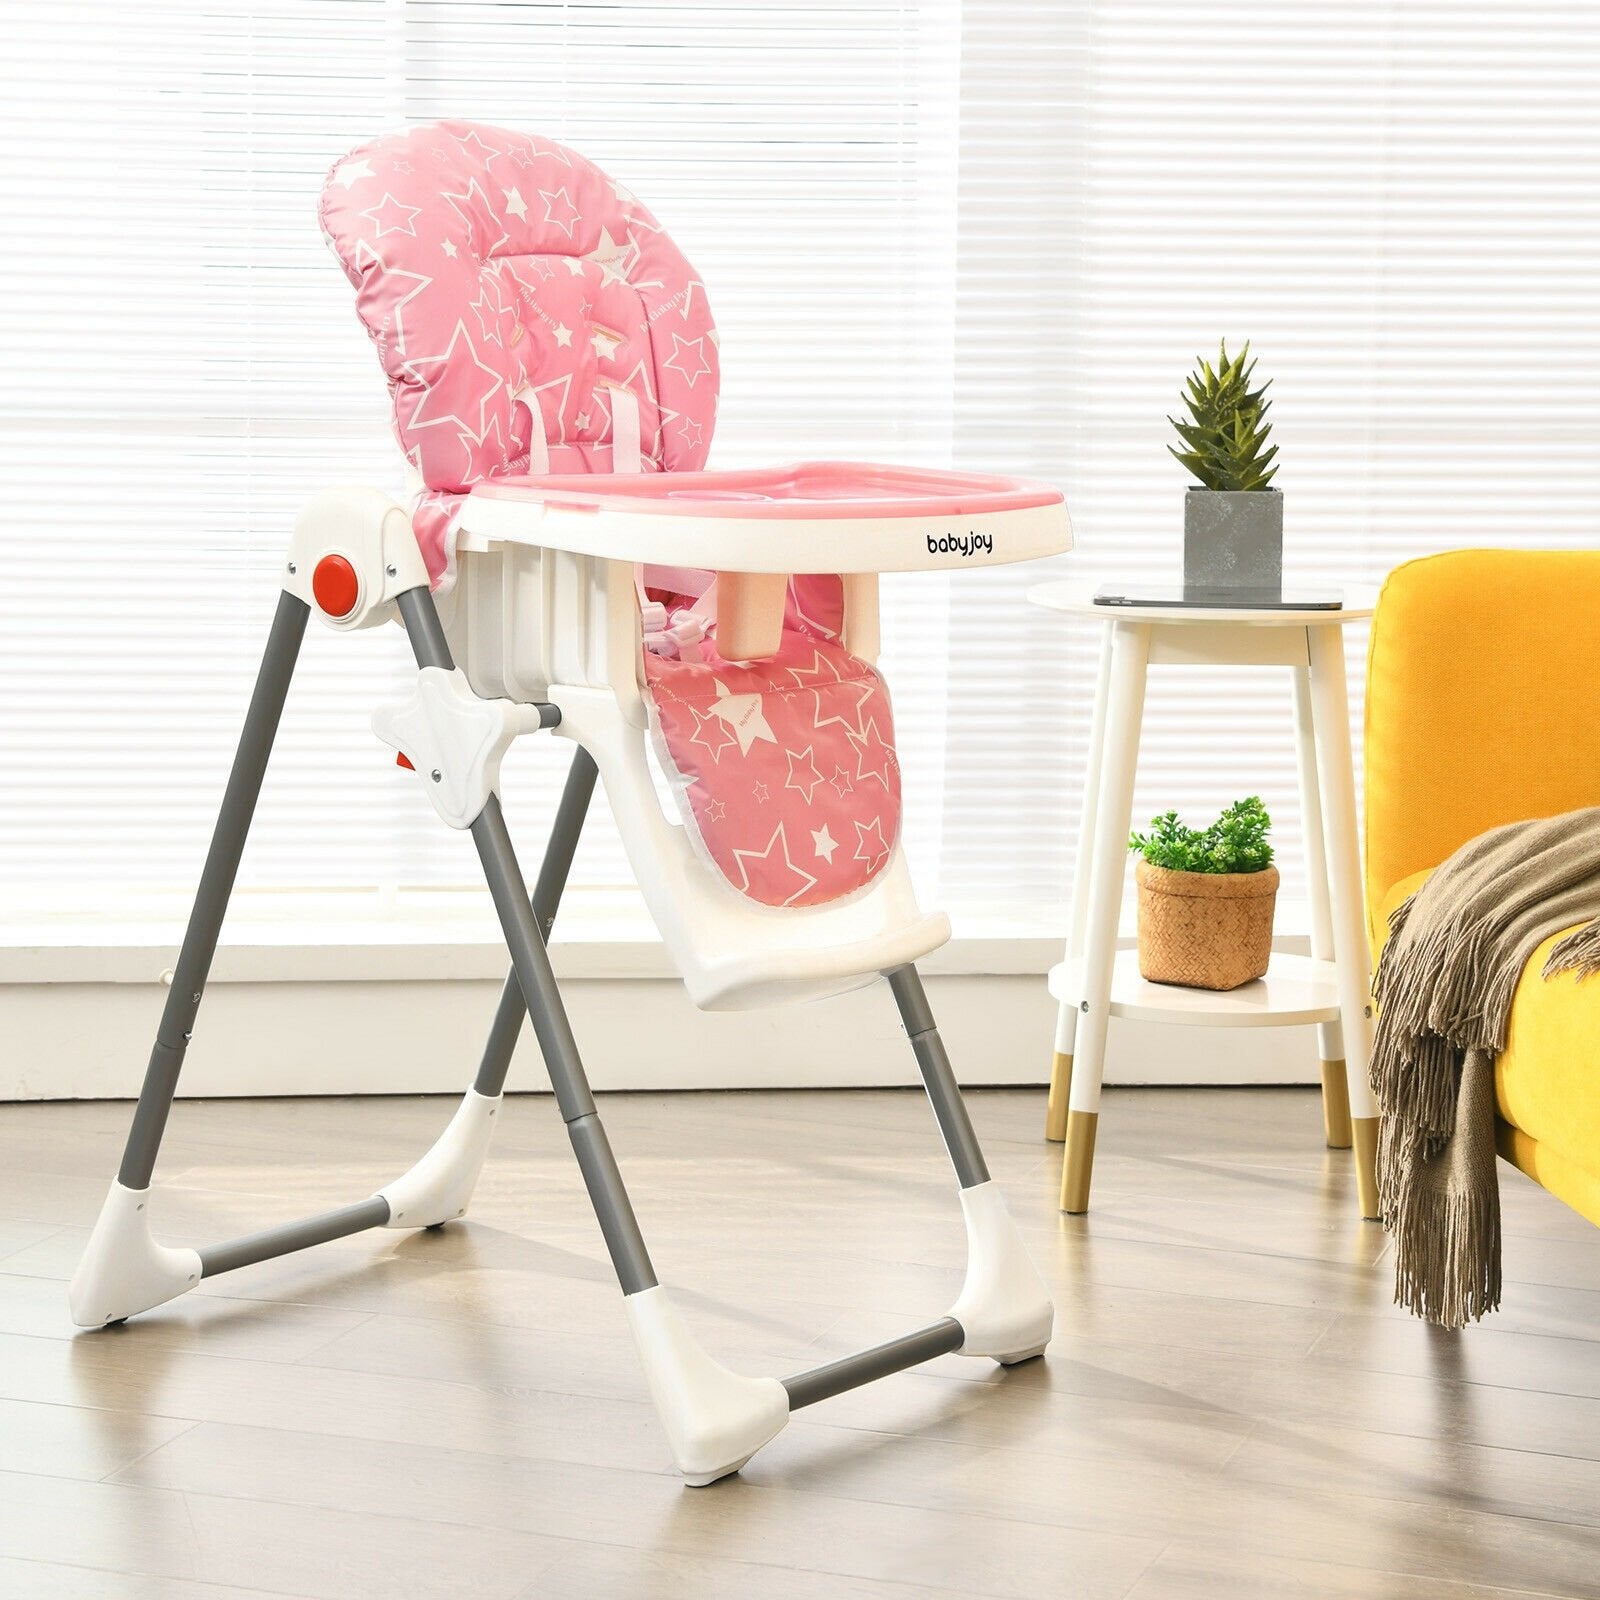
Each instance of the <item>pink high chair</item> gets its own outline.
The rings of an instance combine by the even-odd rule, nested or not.
[[[372,1227],[433,1227],[463,1216],[484,1158],[522,1018],[529,1015],[616,1273],[652,1395],[684,1478],[701,1485],[735,1471],[802,1406],[949,1351],[1015,1364],[1041,1353],[1051,1335],[1053,1308],[988,1172],[913,962],[948,939],[948,919],[919,910],[899,841],[900,783],[888,694],[878,673],[877,573],[1028,560],[1070,547],[1062,496],[1040,483],[836,462],[727,473],[704,472],[719,384],[717,340],[700,280],[648,211],[581,156],[544,139],[487,126],[444,122],[364,144],[332,169],[320,213],[386,372],[415,497],[410,515],[371,488],[322,492],[299,517],[283,570],[282,593],[118,1175],[69,1289],[73,1320],[87,1328],[121,1321],[220,1273]],[[436,1145],[380,1193],[322,1215],[196,1250],[157,1243],[148,1218],[152,1170],[307,619],[313,611],[335,631],[402,622],[419,668],[411,697],[372,719],[446,824],[472,833],[511,954],[511,967],[475,1081]],[[970,1253],[965,1285],[947,1315],[916,1333],[783,1379],[736,1375],[701,1350],[659,1284],[590,1091],[546,952],[547,940],[598,774],[656,924],[698,1006],[723,1010],[832,995],[888,978],[959,1183]],[[513,738],[545,728],[577,745],[536,885],[530,897],[497,798],[501,758]],[[678,815],[663,813],[651,758],[668,777]]]

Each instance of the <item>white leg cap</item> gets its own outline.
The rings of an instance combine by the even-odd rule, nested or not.
[[[201,1258],[196,1250],[159,1245],[151,1235],[149,1223],[149,1189],[133,1190],[114,1180],[67,1292],[72,1319],[80,1327],[101,1327],[176,1297],[194,1286],[201,1277]]]
[[[1007,1365],[1041,1354],[1052,1336],[1054,1309],[1044,1283],[1027,1252],[996,1183],[991,1181],[960,1191],[968,1238],[968,1268],[961,1294],[948,1313],[960,1323],[965,1334],[960,1354],[988,1357]]]
[[[414,1167],[379,1192],[389,1205],[390,1217],[386,1227],[423,1229],[464,1215],[484,1162],[502,1096],[487,1097],[470,1088],[442,1135]]]
[[[677,1464],[688,1484],[701,1487],[738,1470],[759,1448],[779,1433],[789,1419],[788,1394],[781,1382],[772,1378],[748,1378],[721,1366],[698,1345],[673,1308],[660,1285],[627,1296],[624,1301],[651,1393]]]

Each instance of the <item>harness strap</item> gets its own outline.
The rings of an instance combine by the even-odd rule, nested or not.
[[[526,385],[513,396],[513,402],[524,406],[530,417],[529,452],[529,474],[536,476],[548,475],[550,471],[549,448],[542,411],[532,385]]]
[[[616,385],[606,384],[611,400],[612,436],[612,472],[617,473],[637,474],[643,470],[640,409],[637,397],[631,390]]]

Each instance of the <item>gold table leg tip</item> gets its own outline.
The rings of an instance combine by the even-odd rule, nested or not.
[[[1359,1205],[1362,1218],[1376,1221],[1381,1216],[1376,1175],[1376,1162],[1379,1128],[1379,1118],[1369,1118],[1353,1118],[1351,1122]]]
[[[1056,1052],[1053,1057],[1046,1121],[1045,1136],[1049,1142],[1062,1142],[1066,1136],[1067,1121],[1073,1058],[1071,1054]]]
[[[1098,1113],[1069,1111],[1065,1136],[1066,1147],[1060,1205],[1062,1211],[1072,1214],[1082,1214],[1088,1211],[1098,1119]]]
[[[1322,1099],[1326,1142],[1330,1148],[1350,1148],[1352,1140],[1346,1069],[1345,1061],[1322,1060],[1321,1065]]]

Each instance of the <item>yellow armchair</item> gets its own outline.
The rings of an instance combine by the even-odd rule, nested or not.
[[[1600,804],[1600,552],[1466,550],[1412,561],[1389,574],[1373,621],[1368,663],[1365,744],[1365,860],[1368,931],[1376,961],[1392,910],[1463,842],[1498,824]],[[1600,982],[1540,978],[1547,944],[1529,960],[1516,994],[1506,1048],[1496,1065],[1499,1152],[1503,1157],[1585,1216],[1600,1225]]]

